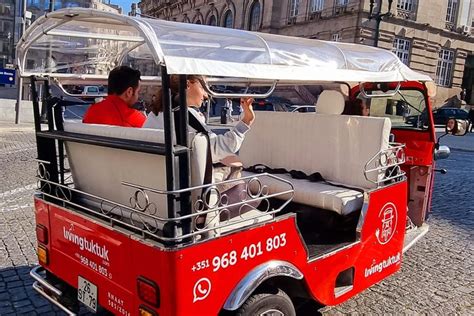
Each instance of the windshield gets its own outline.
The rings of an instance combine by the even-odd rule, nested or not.
[[[427,115],[425,98],[422,92],[418,90],[404,90],[400,89],[394,96],[388,97],[378,97],[363,101],[370,106],[370,116],[379,117],[386,117],[390,118],[393,128],[398,128],[424,130],[428,129],[429,124]],[[363,98],[360,94],[358,98],[363,99]]]

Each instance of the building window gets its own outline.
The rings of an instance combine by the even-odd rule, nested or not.
[[[439,53],[439,57],[437,66],[436,71],[436,83],[441,86],[447,87],[451,86],[452,75],[454,59],[454,51],[445,49],[441,49]]]
[[[255,31],[259,29],[260,23],[260,3],[257,1],[256,1],[252,4],[251,8],[249,18],[248,30],[253,31]]]
[[[406,39],[400,38],[395,38],[394,42],[393,43],[393,48],[392,50],[397,56],[405,65],[409,65],[410,47],[410,41]]]
[[[417,2],[417,0],[398,0],[397,3],[397,16],[405,19],[416,20]]]
[[[458,5],[458,1],[456,0],[448,0],[448,4],[446,18],[446,22],[452,23],[454,24],[456,20]]]
[[[26,69],[35,69],[35,61],[30,59],[27,59],[27,63],[25,64],[27,64]]]
[[[12,35],[14,30],[13,29],[13,23],[9,21],[3,21],[3,27],[0,27],[0,31],[2,31],[6,33],[4,38],[7,38]],[[9,32],[10,34],[10,35],[8,34]],[[1,20],[0,23],[1,25]]]
[[[0,15],[9,16],[10,16],[12,12],[11,7],[10,5],[4,4],[0,4]]]
[[[340,42],[342,39],[341,34],[339,33],[333,33],[332,36],[332,41],[336,42]]]
[[[231,10],[229,10],[225,13],[224,18],[224,27],[229,28],[233,28],[233,14]]]
[[[343,7],[347,6],[348,2],[348,0],[335,0],[335,3],[336,7]]]
[[[321,12],[323,10],[324,4],[324,0],[311,0],[310,5],[310,12],[312,13],[317,12]]]
[[[212,26],[216,26],[217,25],[217,21],[215,15],[212,15],[209,20],[208,25]]]
[[[399,10],[410,11],[410,12],[414,11],[415,6],[414,4],[414,0],[398,0],[397,5],[397,9]]]
[[[299,0],[290,0],[290,6],[289,17],[297,17],[298,15]]]

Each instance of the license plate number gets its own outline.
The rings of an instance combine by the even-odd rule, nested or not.
[[[78,278],[78,300],[90,309],[94,311],[95,313],[97,310],[97,286],[85,279],[80,276]]]

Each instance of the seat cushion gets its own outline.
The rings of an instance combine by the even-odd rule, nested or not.
[[[251,210],[243,214],[235,217],[226,221],[222,221],[220,225],[227,225],[219,229],[221,234],[225,233],[244,227],[250,226],[259,223],[272,220],[274,216],[270,214],[266,214],[258,210]]]
[[[260,163],[272,168],[283,168],[287,170],[295,170],[310,174],[318,172],[329,182],[365,189],[372,189],[377,187],[376,183],[381,174],[374,172],[366,176],[364,172],[367,163],[382,150],[388,149],[391,124],[389,118],[380,118],[370,117],[296,113],[274,112],[259,112],[254,123],[248,132],[238,155],[246,168]]]
[[[299,203],[320,208],[334,211],[341,215],[347,215],[354,211],[361,209],[364,201],[363,193],[359,191],[337,186],[322,182],[311,182],[307,180],[303,180],[293,179],[290,175],[284,174],[278,174],[277,176],[292,183],[294,187],[294,194],[293,201]],[[268,186],[268,193],[270,194],[287,190],[287,184],[272,178],[266,177],[265,178],[264,184]],[[243,172],[243,176],[251,176],[256,174],[249,172]]]

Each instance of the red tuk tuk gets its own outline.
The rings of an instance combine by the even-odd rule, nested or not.
[[[83,305],[93,312],[103,309],[118,315],[295,315],[297,302],[312,300],[325,305],[339,304],[398,271],[406,251],[429,230],[425,221],[429,212],[436,158],[448,157],[450,149],[438,145],[431,113],[430,96],[433,92],[431,78],[408,69],[392,52],[371,47],[124,16],[90,9],[73,8],[55,11],[40,18],[27,30],[17,47],[22,77],[29,78],[32,87],[38,155],[38,188],[34,197],[39,265],[31,271],[38,292],[71,316]],[[240,178],[219,183],[203,183],[203,173],[208,149],[205,135],[188,130],[186,107],[171,110],[169,74],[177,74],[185,83],[186,75],[200,74],[208,77],[208,94],[218,98],[267,97],[278,87],[333,86],[319,94],[315,113],[260,112],[238,153],[245,167]],[[142,82],[150,87],[162,85],[165,129],[139,129],[81,123],[62,119],[69,100],[49,94],[51,85],[84,84],[104,84],[109,70],[120,64],[138,65],[157,72],[142,77]],[[52,57],[82,73],[57,73],[53,65],[46,63],[43,68],[28,69],[25,61],[36,56]],[[370,103],[370,116],[342,115],[346,105],[359,97]],[[213,88],[216,84],[258,88],[259,93],[217,93]],[[422,112],[426,109],[429,114],[429,126],[406,124],[405,116]],[[232,201],[222,187],[240,185],[238,202]],[[39,90],[49,119],[47,127],[41,125]],[[291,177],[292,169],[308,175],[319,173],[319,179]],[[205,218],[204,225],[195,224],[199,217]]]

